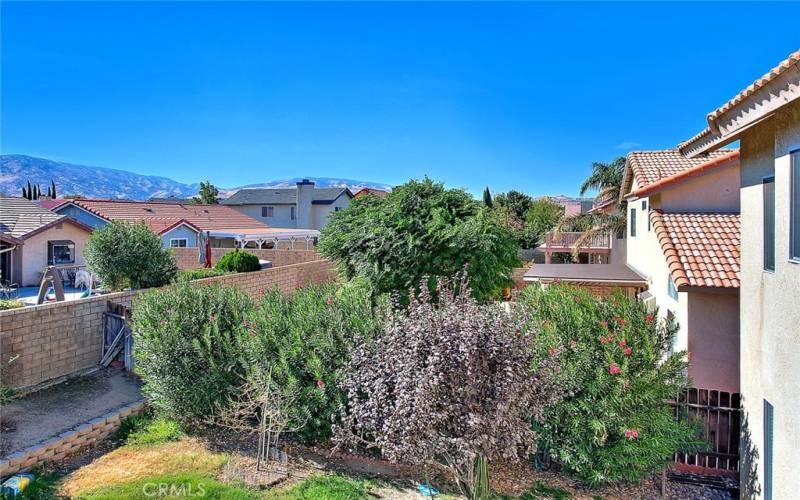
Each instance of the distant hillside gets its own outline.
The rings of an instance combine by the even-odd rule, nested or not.
[[[142,175],[122,170],[108,168],[79,165],[54,161],[22,155],[1,155],[0,160],[0,193],[10,195],[19,196],[23,187],[29,179],[32,184],[40,183],[42,191],[46,193],[51,180],[55,181],[59,195],[76,194],[91,198],[132,199],[143,200],[152,197],[190,197],[198,192],[198,184],[187,185],[164,177]]]
[[[23,186],[28,182],[41,184],[42,192],[46,193],[51,179],[55,181],[59,196],[67,194],[78,194],[85,197],[96,198],[146,200],[152,198],[188,198],[196,194],[199,188],[199,184],[184,184],[165,177],[142,175],[127,171],[102,167],[78,165],[22,155],[1,155],[0,160],[0,193],[8,195],[19,196]],[[317,187],[348,187],[354,192],[364,187],[390,190],[390,186],[385,184],[348,179],[321,177],[306,177],[315,182]],[[220,188],[221,196],[228,196],[241,188],[280,187],[293,187],[303,178],[298,178],[276,180],[232,188]]]
[[[295,187],[297,182],[305,178],[314,182],[316,187],[322,188],[335,187],[347,187],[354,193],[363,188],[368,188],[386,190],[392,190],[390,185],[381,183],[348,179],[325,177],[297,177],[293,178],[269,181],[264,183],[251,184],[225,190],[225,192],[229,195],[240,189],[261,188],[276,188]]]

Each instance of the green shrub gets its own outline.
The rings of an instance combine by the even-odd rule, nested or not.
[[[193,269],[187,269],[178,271],[173,278],[173,282],[178,283],[183,283],[195,280],[202,279],[230,274],[229,272],[213,268],[197,268]]]
[[[126,287],[139,288],[157,287],[169,283],[177,269],[173,255],[168,249],[163,248],[161,239],[142,222],[136,223],[121,221],[113,221],[101,228],[94,230],[85,247],[84,254],[88,270],[101,281],[104,286],[113,290],[120,290]]]
[[[249,298],[237,288],[212,285],[195,287],[185,284],[149,292],[137,299],[133,309],[133,330],[137,371],[144,383],[142,390],[153,407],[164,416],[186,424],[199,424],[211,413],[215,402],[228,400],[243,382],[245,371],[245,353],[251,349],[246,345],[249,338],[245,323],[251,304]]]
[[[217,263],[215,266],[216,270],[238,273],[256,271],[260,269],[260,266],[258,257],[250,253],[237,250],[224,255]]]
[[[432,277],[430,284],[437,278],[450,278],[468,269],[472,294],[480,300],[500,297],[503,288],[512,285],[511,274],[513,269],[521,264],[517,256],[518,246],[509,230],[502,225],[493,211],[485,207],[468,193],[459,189],[449,189],[426,178],[422,181],[412,180],[394,189],[384,198],[370,196],[354,199],[348,208],[330,215],[329,223],[323,228],[318,249],[322,255],[336,263],[347,278],[358,276],[367,279],[378,293],[398,293],[407,296],[409,290],[417,289],[423,279]]]
[[[297,290],[293,296],[284,295],[276,291],[267,292],[257,306],[253,319],[259,347],[253,354],[254,362],[270,362],[273,380],[289,393],[298,395],[297,413],[299,421],[306,423],[296,435],[305,442],[331,437],[332,416],[338,415],[338,408],[344,397],[337,385],[339,370],[349,361],[351,350],[356,343],[383,331],[385,323],[386,300],[379,300],[377,305],[373,305],[369,288],[361,284],[352,282],[344,286],[334,283],[308,286]]]
[[[26,307],[26,303],[19,300],[8,300],[2,299],[4,300],[0,300],[0,311],[5,310],[15,309],[17,308]]]
[[[694,428],[675,421],[668,402],[687,386],[685,352],[670,353],[671,341],[678,327],[673,323],[667,323],[646,311],[642,304],[619,293],[606,300],[595,299],[584,290],[555,285],[545,288],[530,286],[520,294],[516,305],[542,328],[536,343],[537,356],[557,358],[560,382],[570,396],[548,409],[542,424],[534,426],[540,437],[540,447],[565,469],[584,482],[592,486],[621,480],[639,481],[663,467],[675,451],[697,449],[700,445]]]

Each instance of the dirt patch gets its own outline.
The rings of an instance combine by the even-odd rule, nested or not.
[[[34,444],[106,413],[114,409],[141,399],[139,379],[129,373],[115,369],[105,369],[95,373],[63,382],[13,401],[0,409],[0,416],[3,423],[3,431],[0,435],[0,458],[9,454]]]

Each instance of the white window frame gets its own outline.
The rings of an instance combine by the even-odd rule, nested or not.
[[[261,217],[264,218],[273,218],[274,216],[274,206],[262,206],[261,209]]]
[[[184,238],[171,238],[170,241],[170,248],[186,248],[189,246],[188,243],[188,238],[182,237]],[[182,246],[179,244],[175,244],[180,242],[184,242],[184,245]]]

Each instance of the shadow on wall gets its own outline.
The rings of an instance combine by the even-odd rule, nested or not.
[[[753,441],[749,425],[749,421],[747,412],[743,410],[743,420],[741,430],[740,453],[740,489],[741,493],[740,498],[755,498],[759,496],[761,492],[761,488],[758,476],[758,462],[759,456],[758,447]],[[742,403],[742,407],[746,408],[743,397]]]

